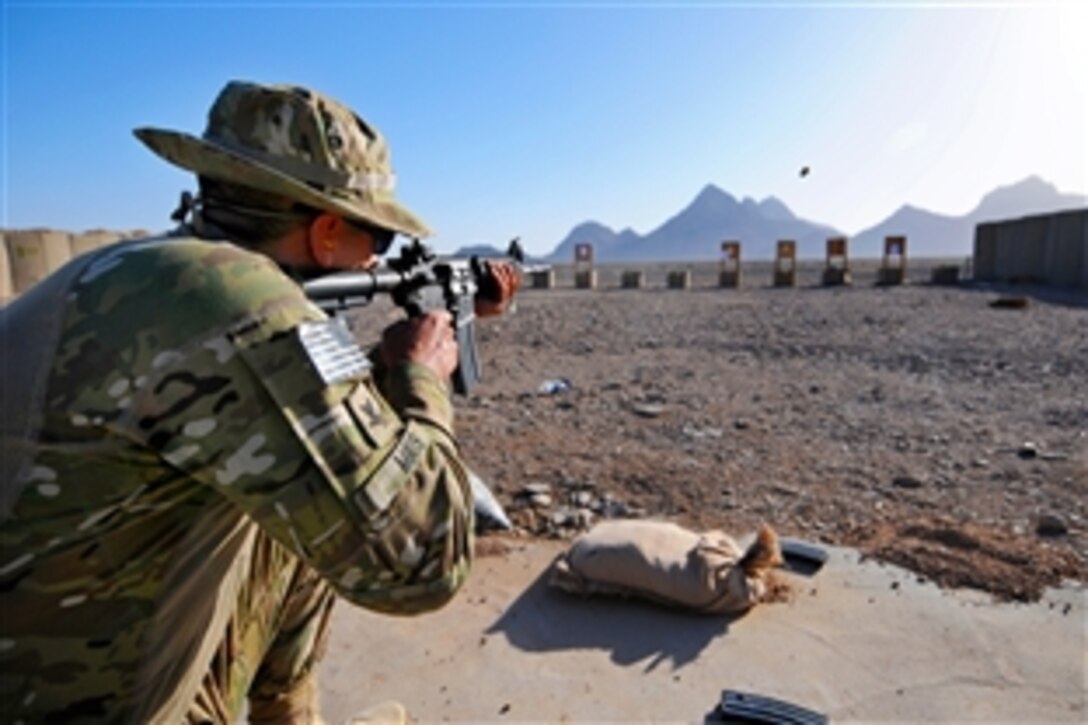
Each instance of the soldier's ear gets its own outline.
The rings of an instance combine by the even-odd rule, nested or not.
[[[322,212],[311,221],[308,230],[308,247],[311,255],[316,263],[323,268],[330,268],[334,266],[336,258],[337,246],[345,224],[342,218],[329,212]]]

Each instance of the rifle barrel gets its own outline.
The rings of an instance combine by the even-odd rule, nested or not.
[[[303,288],[306,295],[315,302],[344,300],[362,297],[368,298],[378,293],[392,290],[404,281],[404,276],[399,272],[388,269],[378,269],[370,271],[357,271],[336,273],[316,278],[305,282]]]

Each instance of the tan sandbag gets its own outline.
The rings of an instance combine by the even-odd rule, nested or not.
[[[668,522],[644,520],[605,521],[578,538],[553,566],[551,580],[553,585],[575,593],[632,596],[706,613],[740,613],[755,605],[766,592],[766,573],[782,562],[777,537],[770,527],[763,526],[747,552],[742,552],[735,541],[721,531],[697,533]]]
[[[73,234],[71,238],[71,251],[73,258],[85,253],[116,242],[122,238],[120,233],[103,230],[93,230],[80,234]]]
[[[9,254],[13,289],[16,294],[21,294],[71,259],[71,251],[69,233],[41,229],[22,231],[9,231],[5,232]]]
[[[11,299],[14,295],[6,236],[6,235],[0,232],[0,305],[4,304]]]

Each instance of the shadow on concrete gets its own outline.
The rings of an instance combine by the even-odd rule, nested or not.
[[[644,672],[653,671],[664,663],[671,663],[673,672],[695,662],[712,641],[727,634],[731,623],[739,618],[719,615],[703,615],[674,610],[635,600],[601,596],[583,597],[562,591],[548,585],[546,571],[505,610],[501,617],[488,629],[487,634],[504,634],[512,646],[527,652],[597,649],[609,651],[612,662],[621,666],[632,666],[648,659]]]

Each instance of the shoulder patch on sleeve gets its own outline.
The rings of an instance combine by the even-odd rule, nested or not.
[[[403,426],[402,422],[390,408],[379,397],[378,393],[371,389],[373,383],[367,380],[361,382],[349,396],[346,402],[360,429],[374,448],[383,448]]]
[[[302,323],[298,328],[299,339],[311,362],[326,385],[357,379],[369,370],[371,363],[353,337],[342,318],[331,318],[326,320],[314,321]]]
[[[418,464],[427,446],[426,442],[416,430],[415,424],[409,423],[397,444],[363,489],[356,494],[356,502],[364,512],[384,512],[407,481]]]

